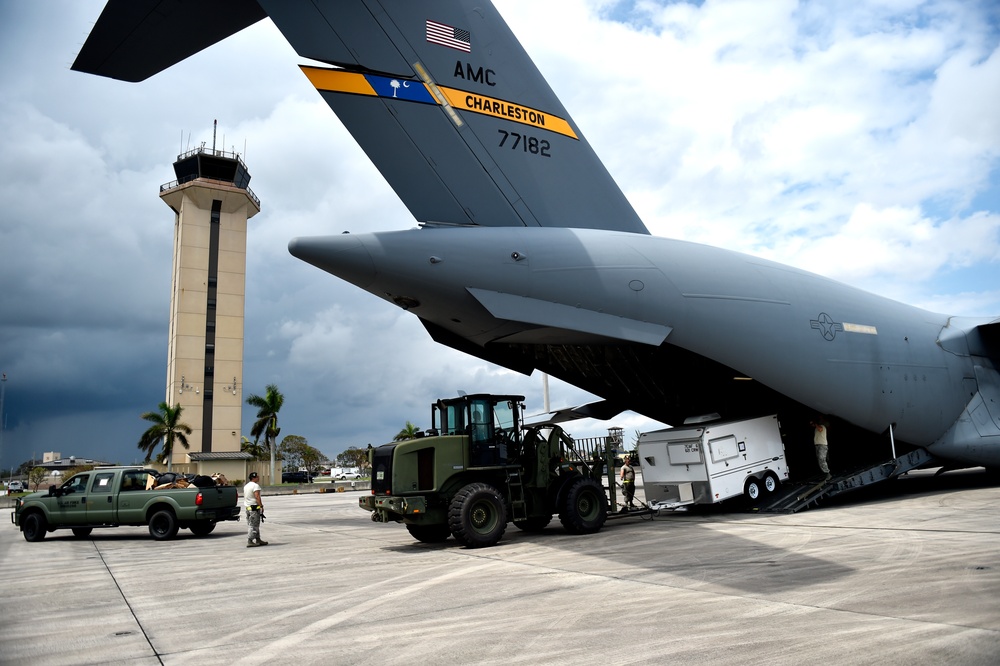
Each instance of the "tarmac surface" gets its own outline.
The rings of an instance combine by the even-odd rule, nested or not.
[[[359,492],[265,496],[264,548],[247,549],[245,522],[220,524],[213,534],[199,539],[184,529],[174,541],[155,542],[143,527],[99,530],[82,540],[65,531],[51,532],[42,543],[27,543],[9,520],[0,530],[0,662],[36,665],[241,663],[348,664],[698,664],[1000,664],[1000,489],[995,478],[973,470],[939,476],[919,472],[816,509],[785,515],[713,510],[610,519],[600,534],[571,537],[556,520],[541,534],[522,533],[512,525],[496,548],[466,550],[451,539],[439,546],[416,543],[402,526],[374,524],[357,505]]]

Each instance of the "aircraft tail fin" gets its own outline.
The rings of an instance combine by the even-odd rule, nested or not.
[[[305,73],[419,222],[461,224],[598,228],[649,233],[585,138],[493,5],[481,0],[435,0],[417,3],[398,0],[363,0],[312,5],[307,9],[275,0],[261,0],[272,19],[300,55],[336,66],[332,68],[302,67]]]

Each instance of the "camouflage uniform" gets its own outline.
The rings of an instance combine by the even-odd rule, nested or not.
[[[247,547],[265,546],[269,543],[260,539],[260,526],[263,510],[263,506],[260,495],[261,487],[257,482],[258,476],[255,472],[250,474],[250,478],[244,487],[244,503],[246,510],[248,529],[248,540]]]
[[[814,423],[814,444],[816,449],[817,461],[821,471],[829,478],[830,476],[830,470],[828,464],[828,425],[818,423]]]
[[[633,503],[635,492],[635,474],[630,457],[626,457],[623,462],[621,473],[622,485],[624,493],[624,502],[629,507],[633,507]]]

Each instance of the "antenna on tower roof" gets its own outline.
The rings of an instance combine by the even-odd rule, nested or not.
[[[214,154],[216,147],[216,139],[217,123],[217,119],[213,120],[213,147],[212,149]]]

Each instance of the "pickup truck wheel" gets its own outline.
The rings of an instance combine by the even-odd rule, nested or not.
[[[464,487],[455,495],[450,504],[448,518],[449,530],[460,543],[470,548],[494,546],[502,537],[506,529],[507,519],[503,501],[498,491],[490,485],[479,483],[473,483]]]
[[[406,527],[411,536],[423,543],[440,543],[446,541],[451,534],[451,532],[447,524],[426,525],[421,525],[407,524]]]
[[[22,525],[22,532],[26,541],[31,542],[37,542],[41,541],[45,538],[47,526],[46,521],[43,515],[37,512],[34,512],[24,517]]]
[[[560,520],[567,532],[574,534],[588,534],[598,532],[603,526],[606,520],[608,512],[608,506],[607,499],[602,486],[592,479],[582,477],[573,482],[565,496],[562,510],[559,515]]]
[[[156,512],[150,519],[149,524],[149,531],[152,537],[157,540],[168,540],[173,538],[177,533],[179,528],[175,517],[172,511],[165,509]]]
[[[72,528],[72,532],[75,537],[80,538],[84,538],[90,535],[93,529],[89,527],[81,527],[79,528]]]
[[[190,526],[191,532],[196,536],[201,537],[209,534],[216,528],[216,523],[211,521],[205,521],[201,522],[195,523]]]

